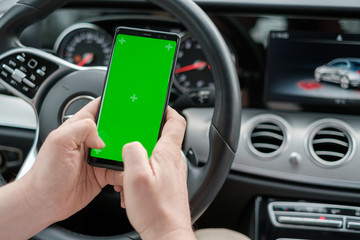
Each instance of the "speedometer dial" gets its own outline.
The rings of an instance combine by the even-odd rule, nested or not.
[[[99,27],[93,24],[83,23],[79,23],[81,24],[74,25],[67,29],[60,35],[55,44],[55,49],[59,57],[64,59],[79,66],[106,66],[110,59],[112,42],[112,38],[103,30]]]
[[[214,88],[214,83],[213,78],[211,74],[210,67],[207,62],[200,45],[197,40],[193,37],[189,35],[189,36],[184,37],[179,49],[178,59],[175,71],[175,83],[181,90],[187,91],[198,88]]]

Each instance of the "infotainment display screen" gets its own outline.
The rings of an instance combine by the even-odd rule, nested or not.
[[[360,105],[360,35],[344,34],[311,33],[301,32],[274,32],[270,33],[268,49],[265,97],[267,102],[285,102],[301,104],[324,105],[330,106],[333,105],[343,106]]]

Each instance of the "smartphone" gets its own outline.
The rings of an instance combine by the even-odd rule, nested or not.
[[[95,166],[119,170],[123,170],[122,148],[126,143],[138,141],[145,147],[150,157],[160,135],[163,127],[176,60],[180,42],[180,36],[174,33],[124,27],[118,27],[114,39],[111,59],[108,68],[103,92],[97,116],[97,128],[99,135],[106,145],[104,149],[89,149],[88,164]]]

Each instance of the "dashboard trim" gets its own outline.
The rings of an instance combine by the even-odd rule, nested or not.
[[[347,123],[352,129],[354,141],[358,141],[360,134],[356,134],[360,128],[356,123],[360,120],[358,116],[345,116],[333,114],[323,114],[288,112],[284,111],[266,110],[267,112],[282,117],[289,125],[289,130],[292,137],[286,150],[282,152],[275,158],[269,161],[265,161],[259,158],[254,157],[243,144],[245,140],[245,134],[241,134],[237,153],[231,169],[236,172],[244,173],[290,182],[309,184],[313,186],[318,186],[337,187],[353,189],[360,189],[360,179],[358,178],[357,169],[359,169],[360,162],[354,161],[350,161],[336,168],[327,168],[315,163],[312,159],[309,159],[304,143],[310,124],[318,120],[323,119],[334,118]],[[205,162],[207,158],[208,145],[204,146],[207,138],[207,130],[209,126],[212,114],[212,108],[205,109],[194,108],[187,109],[183,112],[187,121],[187,132],[185,138],[184,150],[185,152],[192,147],[196,151],[200,161]],[[264,109],[243,109],[242,123],[243,122],[241,131],[246,132],[248,127],[248,120],[258,115],[264,114]],[[294,153],[301,157],[299,164],[293,164],[291,161]],[[354,159],[360,158],[360,152],[354,149],[352,157]]]
[[[276,201],[268,204],[267,208],[270,218],[271,222],[274,226],[282,228],[301,229],[312,230],[331,231],[342,232],[359,233],[359,231],[348,228],[348,222],[352,220],[360,221],[358,214],[360,213],[360,207],[342,205],[328,204],[319,203],[303,202],[290,202]],[[326,220],[325,218],[341,219],[341,225],[338,227],[323,227],[312,225],[291,224],[287,223],[282,223],[277,219],[277,215],[289,217],[297,217],[314,218],[320,216],[324,219],[317,219],[315,221],[323,222],[324,221],[332,221],[330,220]],[[274,210],[274,207],[278,207],[280,206],[293,207],[295,211],[278,211]],[[356,211],[356,216],[350,216],[339,213],[343,210]],[[335,213],[325,213],[321,212],[325,208],[330,209]],[[304,211],[296,211],[297,208],[300,209],[307,209]],[[315,211],[319,210],[320,212]],[[306,211],[309,210],[310,212]]]
[[[35,114],[33,109],[28,103],[17,97],[5,95],[0,94],[0,107],[1,111],[0,118],[0,126],[1,126],[26,129],[35,130],[37,124]],[[11,106],[10,108],[7,106]]]

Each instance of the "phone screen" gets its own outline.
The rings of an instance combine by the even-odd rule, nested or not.
[[[125,144],[130,142],[137,141],[141,143],[145,148],[150,156],[158,140],[164,119],[168,98],[169,90],[171,86],[171,78],[173,73],[179,41],[178,35],[174,34],[144,30],[125,28],[119,28],[115,37],[112,56],[103,93],[102,99],[97,119],[97,126],[99,135],[105,144],[105,148],[101,149],[90,149],[90,155],[89,162],[106,167],[117,166],[122,166],[122,149]]]

